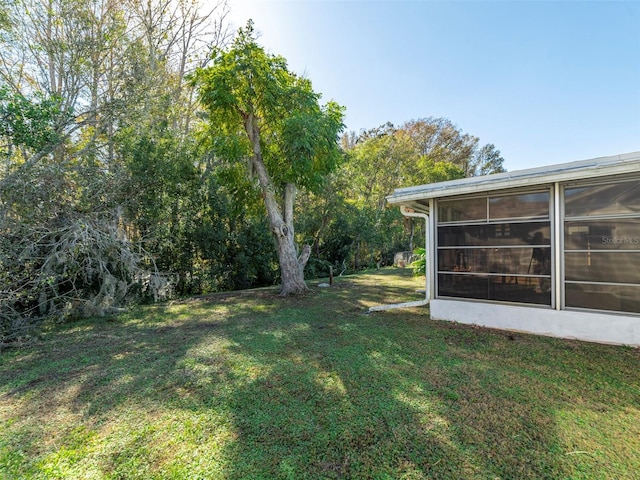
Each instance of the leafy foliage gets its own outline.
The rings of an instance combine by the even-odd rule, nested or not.
[[[345,261],[353,270],[391,264],[395,252],[412,250],[417,237],[424,237],[423,226],[403,217],[397,209],[388,209],[386,198],[394,189],[409,185],[424,184],[462,178],[477,171],[484,174],[502,171],[502,157],[492,144],[478,149],[478,139],[463,133],[448,120],[439,117],[409,121],[398,128],[389,123],[361,133],[358,137],[352,133],[343,137],[345,160],[336,174],[330,177],[330,185],[325,185],[326,195],[331,196],[331,208],[311,209],[305,216],[317,219],[311,228],[317,230],[314,234],[315,252],[319,260],[340,265]]]
[[[191,138],[186,135],[193,116],[188,90],[182,81],[201,38],[202,17],[186,3],[166,5],[159,2],[131,3],[105,2],[101,4],[62,0],[45,4],[28,0],[5,4],[7,34],[0,37],[0,77],[6,82],[0,90],[0,152],[3,158],[0,173],[0,258],[3,296],[0,305],[0,342],[27,338],[42,320],[102,314],[146,295],[157,300],[175,289],[177,280],[192,263],[189,257],[191,237],[201,205],[191,202],[188,188],[201,180]],[[156,260],[169,266],[164,275],[158,274]],[[156,24],[146,24],[146,18],[155,18]],[[185,105],[182,109],[167,108],[171,105]]]
[[[424,276],[426,273],[426,249],[423,247],[419,247],[414,249],[413,253],[417,258],[411,264],[412,269],[415,276]]]
[[[63,115],[62,99],[55,95],[47,98],[41,93],[37,93],[33,98],[29,98],[19,93],[11,93],[6,85],[0,88],[0,137],[10,138],[14,147],[24,147],[37,151],[43,150],[49,146],[59,144],[63,138],[58,125]],[[66,112],[65,117],[71,117],[70,113]]]
[[[323,106],[318,103],[320,95],[314,92],[309,80],[298,76],[289,71],[284,58],[267,53],[256,41],[252,21],[240,30],[230,49],[214,51],[213,66],[197,70],[192,80],[199,88],[200,99],[209,114],[211,144],[214,155],[230,163],[248,163],[249,178],[256,177],[265,205],[271,231],[276,241],[282,284],[281,294],[300,293],[306,289],[303,273],[309,254],[308,245],[304,249],[298,258],[295,242],[293,214],[295,197],[299,189],[314,191],[322,185],[326,176],[335,169],[341,156],[337,143],[338,135],[342,129],[342,108],[332,101]]]
[[[45,320],[107,313],[135,301],[158,300],[169,294],[186,295],[270,285],[282,281],[275,232],[288,231],[294,256],[296,244],[311,246],[307,277],[327,275],[331,265],[336,273],[390,265],[394,253],[417,244],[423,228],[386,206],[385,198],[397,187],[501,171],[501,153],[491,144],[480,147],[478,138],[461,132],[451,121],[432,117],[410,121],[399,127],[388,124],[361,133],[349,132],[338,142],[345,109],[332,101],[323,103],[309,80],[290,71],[284,58],[266,52],[258,43],[251,23],[230,42],[224,1],[206,11],[193,2],[133,2],[60,0],[0,2],[0,283],[0,342],[24,339]],[[268,176],[267,189],[261,189],[254,156],[257,146]],[[282,223],[275,225],[263,202],[270,195],[280,214]],[[260,132],[260,142],[252,142],[247,129],[249,117]]]
[[[210,114],[212,146],[216,155],[228,161],[242,161],[253,154],[251,141],[245,127],[249,117],[256,117],[260,122],[262,157],[275,187],[290,183],[299,187],[312,190],[322,184],[324,177],[336,167],[342,156],[336,146],[337,136],[342,128],[343,108],[333,101],[322,106],[318,103],[320,95],[313,91],[310,80],[296,75],[288,70],[286,61],[283,57],[266,53],[256,41],[252,23],[248,22],[246,29],[240,29],[232,47],[227,50],[218,50],[214,52],[212,67],[198,70],[193,78],[200,88],[200,98]]]

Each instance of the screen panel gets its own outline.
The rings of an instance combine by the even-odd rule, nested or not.
[[[475,198],[459,198],[438,201],[438,224],[436,229],[437,249],[436,259],[438,275],[438,295],[497,301],[551,305],[551,279],[552,257],[551,253],[550,190],[504,195],[487,195]]]
[[[592,186],[565,188],[565,215],[568,217],[633,214],[640,213],[640,179],[623,182]]]
[[[586,250],[590,249],[603,250],[640,250],[640,218],[609,219],[569,221],[565,222],[565,250]]]
[[[438,249],[438,272],[487,273],[491,274],[522,275],[550,275],[551,261],[551,251],[549,247],[539,248],[474,248]]]
[[[548,191],[543,192],[531,193],[504,196],[491,197],[489,200],[489,220],[512,218],[527,218],[536,217],[549,218],[549,205],[550,195]]]
[[[569,281],[580,281],[610,283],[636,283],[640,284],[640,252],[601,252],[583,251],[581,252],[566,252],[565,257],[565,278]]]
[[[487,200],[485,196],[480,198],[445,200],[438,201],[438,223],[450,222],[471,221],[479,221],[486,220],[487,216]]]
[[[438,296],[445,297],[464,298],[507,302],[514,303],[525,303],[543,305],[551,305],[551,285],[549,280],[536,277],[516,277],[485,275],[475,275],[469,274],[465,275],[444,273],[439,273],[438,278]]]
[[[640,313],[640,285],[633,286],[623,285],[605,285],[578,283],[567,283],[565,287],[565,302],[567,307],[583,308],[599,310],[606,310],[633,313]]]
[[[564,234],[564,287],[566,307],[572,307],[625,312],[638,312],[640,299],[640,181],[636,179],[608,184],[569,187],[564,189],[565,211]]]
[[[550,246],[550,227],[549,222],[505,223],[478,225],[451,225],[438,227],[438,247],[473,246],[522,246],[527,245]]]

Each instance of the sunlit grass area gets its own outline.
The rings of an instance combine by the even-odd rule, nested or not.
[[[421,283],[406,270],[387,269],[338,279],[332,288],[318,288],[316,281],[304,297],[282,299],[271,289],[224,294],[141,308],[123,316],[91,320],[49,328],[36,344],[2,352],[0,359],[0,478],[152,479],[389,478],[513,479],[532,478],[632,479],[640,470],[640,351],[625,347],[600,345],[483,329],[430,320],[427,308],[366,314],[370,305],[419,299]]]

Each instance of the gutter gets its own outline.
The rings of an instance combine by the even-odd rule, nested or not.
[[[462,195],[511,188],[530,187],[577,180],[583,180],[605,176],[636,174],[640,168],[640,151],[625,154],[567,163],[494,174],[402,188],[396,189],[386,200],[391,204],[404,204],[416,200],[424,200],[430,198],[441,198],[456,195]]]
[[[368,313],[401,308],[407,308],[423,306],[427,305],[429,302],[429,287],[428,260],[429,256],[428,254],[429,220],[429,214],[416,212],[401,204],[400,209],[402,214],[407,217],[421,218],[425,220],[425,299],[423,300],[408,302],[375,306],[369,308]]]

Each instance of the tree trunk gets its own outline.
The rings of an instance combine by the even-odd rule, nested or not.
[[[253,147],[252,165],[256,173],[265,203],[271,230],[277,240],[277,248],[281,274],[281,295],[297,294],[306,291],[307,287],[304,281],[304,268],[310,255],[310,247],[306,244],[299,258],[295,247],[293,221],[293,208],[296,190],[294,184],[287,184],[285,189],[283,203],[283,214],[277,201],[272,181],[262,159],[260,143],[260,132],[258,123],[254,115],[248,113],[245,117],[245,128]]]

